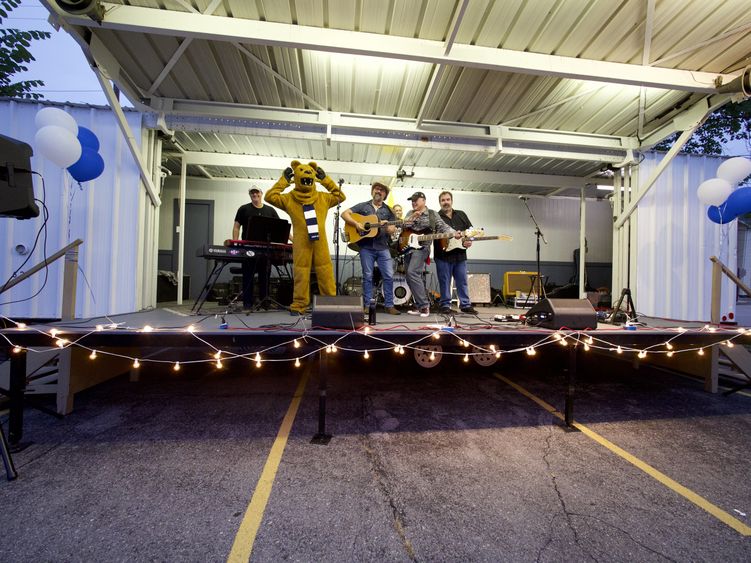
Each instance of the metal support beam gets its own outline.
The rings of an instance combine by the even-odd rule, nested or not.
[[[557,176],[538,174],[485,171],[428,167],[416,167],[415,176],[422,179],[487,183],[491,184],[524,185],[542,187],[559,187],[580,188],[590,180],[586,178],[571,176]],[[222,166],[281,171],[289,165],[289,158],[221,153],[209,153],[186,151],[180,155],[184,163],[192,165]],[[362,176],[364,172],[362,163],[319,160],[318,164],[329,172],[344,175]],[[395,175],[397,167],[391,164],[367,163],[367,176],[391,177]]]
[[[583,299],[587,297],[586,292],[585,268],[586,258],[586,250],[587,246],[586,241],[586,207],[587,203],[586,196],[586,188],[582,186],[580,194],[580,222],[579,245],[579,269],[578,273],[579,283],[579,297]]]
[[[184,255],[185,235],[185,209],[186,195],[187,173],[187,160],[184,156],[181,160],[181,171],[179,187],[179,201],[178,242],[178,262],[177,275],[178,279],[177,296],[177,304],[181,305],[183,300]]]
[[[153,205],[157,207],[161,205],[161,200],[151,178],[151,173],[147,170],[142,158],[139,146],[138,145],[123,112],[113,88],[108,79],[100,68],[94,67],[95,74],[100,83],[101,87],[115,116],[120,129],[126,141],[126,143],[138,168],[140,177],[148,194],[151,199]]]
[[[212,41],[251,43],[286,48],[292,48],[407,60],[436,64],[446,64],[497,71],[595,81],[697,92],[712,93],[716,91],[715,82],[719,76],[723,84],[733,79],[733,75],[592,60],[463,44],[454,44],[449,55],[444,55],[446,45],[441,41],[378,34],[227,17],[211,16],[173,10],[150,8],[104,2],[105,14],[103,22],[95,22],[88,18],[66,14],[54,5],[52,10],[75,25],[137,33],[199,38]]]

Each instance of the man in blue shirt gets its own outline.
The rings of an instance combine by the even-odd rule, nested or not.
[[[384,225],[378,229],[376,236],[363,238],[358,241],[363,278],[363,297],[364,305],[367,309],[373,297],[373,275],[375,262],[377,263],[383,280],[384,309],[387,314],[399,315],[400,311],[394,307],[393,280],[393,265],[389,247],[391,236],[395,231],[395,225]],[[353,217],[353,213],[363,216],[375,215],[381,224],[396,220],[391,208],[384,202],[389,192],[389,187],[379,182],[373,182],[371,190],[372,200],[360,203],[342,213],[342,218],[346,224],[356,228],[361,233],[366,231],[364,225]]]

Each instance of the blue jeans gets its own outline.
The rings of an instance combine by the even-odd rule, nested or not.
[[[468,290],[467,265],[466,261],[462,261],[455,263],[451,263],[444,260],[435,259],[440,292],[440,307],[450,307],[451,295],[451,278],[453,277],[459,298],[460,308],[467,308],[471,306]]]
[[[393,280],[393,265],[389,249],[377,250],[366,247],[360,247],[360,258],[363,276],[363,296],[364,306],[368,307],[372,298],[373,300],[373,277],[374,265],[376,261],[383,280],[384,307],[394,307]]]

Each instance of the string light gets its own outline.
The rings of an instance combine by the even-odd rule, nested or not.
[[[585,342],[584,345],[584,350],[589,352],[590,348],[589,344]]]
[[[64,348],[66,344],[68,341],[64,339],[59,339],[56,341],[56,345],[60,348]]]
[[[96,331],[99,332],[103,331],[104,329],[103,325],[99,324],[97,324],[95,328]]]
[[[140,363],[138,359],[135,359],[132,366],[133,368],[138,369],[140,367]]]
[[[436,356],[434,351],[431,351],[430,358],[431,361],[435,360]]]
[[[527,347],[526,349],[526,353],[530,356],[532,356],[536,355],[536,350],[532,347]]]
[[[301,345],[297,339],[295,339],[294,342],[294,348],[300,348]]]
[[[260,363],[261,360],[260,353],[257,352],[255,356],[255,361],[258,363]]]
[[[555,340],[560,341],[562,337],[560,333],[559,332],[555,332],[553,336]]]
[[[470,344],[469,343],[467,340],[463,340],[462,343],[463,346],[465,347],[469,347]]]
[[[196,327],[192,324],[188,326],[186,330],[188,331],[186,332],[193,333],[196,329]]]
[[[22,348],[18,346],[14,346],[12,351],[17,354],[21,352],[22,350]]]
[[[332,353],[336,353],[338,350],[336,346],[332,344],[331,347],[331,351]]]
[[[399,353],[400,355],[404,355],[405,354],[405,350],[403,346],[401,344],[399,347]]]
[[[438,340],[440,339],[440,333],[441,332],[437,331],[433,333],[432,336],[433,339]]]
[[[260,360],[256,360],[256,364],[255,364],[257,368],[260,368],[261,366],[261,362]]]
[[[369,359],[370,357],[368,350],[365,350],[363,355],[364,359]]]
[[[638,353],[638,357],[641,358],[647,357],[645,356],[647,355],[646,351],[642,350]]]
[[[499,351],[498,350],[495,354],[496,359],[500,359],[501,355],[501,352]]]
[[[180,370],[180,364],[179,362],[175,362],[175,364],[173,366],[173,370],[176,372]]]
[[[54,339],[59,332],[58,330],[53,328],[53,329],[50,330],[50,334]]]
[[[667,354],[668,359],[669,358],[672,358],[674,354],[674,352],[673,351],[669,351]]]
[[[217,360],[219,360],[221,358],[221,354],[222,354],[221,350],[219,350],[212,356]]]
[[[334,348],[330,345],[329,344],[326,348],[326,352],[328,353],[332,353],[333,349]]]
[[[464,358],[464,362],[468,362],[469,360],[469,354],[465,354]]]
[[[394,352],[398,354],[400,351],[400,346],[398,345],[396,345],[393,350],[394,350]]]
[[[703,356],[704,354],[704,349],[702,348],[701,347],[698,351],[698,355]]]
[[[496,346],[493,344],[490,345],[490,349],[492,352],[496,352]]]
[[[672,350],[674,348],[672,344],[669,342],[668,341],[665,345],[668,350]]]
[[[565,338],[561,338],[559,341],[559,343],[563,346],[568,346],[568,343],[566,339]]]
[[[96,350],[92,350],[91,354],[89,356],[90,359],[92,360],[96,359],[97,355]]]
[[[622,354],[623,350],[622,350],[621,346],[618,346],[616,350],[616,351],[618,354]]]
[[[21,330],[23,330],[27,328],[27,326],[25,323],[21,322],[17,323],[16,322],[16,327]]]
[[[153,332],[154,329],[150,325],[146,325],[142,328],[142,332],[147,333]]]
[[[592,345],[593,343],[593,338],[590,336],[589,336],[586,341],[587,344]]]
[[[729,340],[724,343],[726,344],[728,348],[733,348],[734,346],[733,342]]]
[[[294,366],[299,368],[301,365],[299,358],[296,358]]]
[[[215,363],[215,365],[217,369],[221,369],[223,366],[223,365],[220,359],[217,359]]]

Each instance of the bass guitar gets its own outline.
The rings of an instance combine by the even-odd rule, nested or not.
[[[381,223],[376,215],[363,216],[355,213],[351,213],[351,218],[357,222],[363,224],[364,230],[360,231],[355,227],[346,223],[344,225],[344,240],[349,243],[355,243],[361,239],[375,237],[381,227],[392,225],[400,226],[404,221],[398,220]]]

